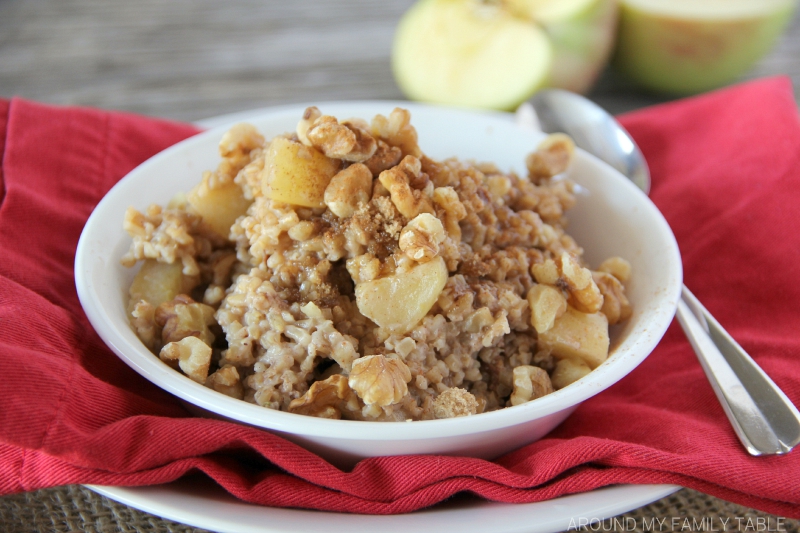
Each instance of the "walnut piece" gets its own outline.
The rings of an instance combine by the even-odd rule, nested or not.
[[[535,263],[531,265],[531,272],[537,282],[537,283],[555,286],[557,285],[561,274],[557,265],[552,259],[548,259],[541,263]]]
[[[322,116],[320,111],[316,106],[312,106],[305,109],[301,119],[298,123],[296,130],[297,136],[301,143],[309,147],[313,146],[312,142],[308,139],[307,133],[316,120]]]
[[[356,359],[353,363],[348,382],[351,389],[368,405],[387,406],[399,402],[408,392],[407,384],[411,379],[411,374],[409,369],[403,361],[396,355],[385,356],[381,355],[370,355]]]
[[[354,123],[345,122],[341,123],[334,117],[323,115],[315,120],[306,133],[307,140],[328,157],[353,162],[362,162],[368,160],[375,152],[377,148],[376,140],[367,132]]]
[[[213,373],[208,377],[205,384],[209,387],[218,392],[237,399],[243,399],[244,391],[237,368],[232,365],[225,365]]]
[[[418,262],[426,262],[434,258],[439,252],[439,245],[445,240],[446,236],[443,225],[437,217],[428,213],[422,213],[410,221],[402,230],[397,244],[407,257]]]
[[[399,163],[403,156],[402,150],[396,146],[391,146],[384,141],[379,139],[377,142],[377,148],[374,154],[368,159],[364,163],[370,170],[375,178],[383,171],[393,167]]]
[[[603,305],[603,296],[592,277],[592,272],[587,268],[581,266],[576,259],[567,252],[563,252],[556,260],[549,259],[541,263],[536,263],[531,266],[531,272],[538,283],[555,286],[566,290],[569,295],[569,304],[579,311],[589,314],[599,312]]]
[[[474,395],[464,389],[452,387],[445,390],[436,397],[433,403],[433,410],[435,418],[440,419],[474,415],[478,412],[479,408],[478,402]]]
[[[509,400],[509,405],[514,406],[542,397],[554,391],[550,378],[545,370],[536,366],[526,365],[521,365],[513,368],[513,391]]]
[[[335,374],[324,380],[315,382],[302,396],[291,401],[288,408],[289,412],[329,419],[342,419],[342,412],[355,412],[360,411],[360,401],[348,384],[348,378],[340,374]]]
[[[140,300],[132,306],[130,322],[138,338],[151,350],[155,349],[159,343],[157,338],[158,334],[157,328],[155,322],[155,306],[144,300]]]
[[[382,115],[377,115],[373,118],[372,125],[372,134],[388,143],[389,145],[399,147],[405,155],[412,155],[419,158],[422,154],[418,146],[418,138],[416,130],[410,123],[410,112],[401,108],[395,108],[390,114],[388,118]]]
[[[161,304],[155,311],[155,323],[162,328],[162,344],[179,341],[190,336],[196,337],[209,346],[213,344],[215,337],[208,327],[215,323],[214,317],[215,309],[207,305],[196,302],[188,296],[182,294],[177,296],[171,301]]]
[[[530,179],[535,182],[541,179],[549,178],[566,171],[569,167],[574,157],[575,147],[573,140],[568,136],[562,133],[556,133],[550,135],[539,145],[535,151],[528,155],[526,162]]]
[[[265,143],[265,139],[252,124],[246,123],[240,123],[235,125],[222,136],[219,145],[219,152],[221,157],[228,159],[233,166],[238,168],[242,167],[250,162],[250,152],[257,148],[263,148]]]
[[[178,366],[182,372],[195,381],[202,384],[206,381],[211,360],[212,351],[211,347],[196,337],[191,336],[183,338],[180,341],[167,343],[161,350],[159,355],[160,359],[171,366]]]
[[[324,192],[324,203],[338,218],[347,218],[352,216],[360,204],[366,204],[371,198],[373,176],[368,167],[361,163],[356,163],[340,171],[332,178]]]
[[[593,278],[603,296],[603,303],[600,311],[607,317],[609,325],[613,325],[626,320],[631,316],[632,312],[631,306],[625,294],[625,291],[619,279],[612,275],[604,272],[593,272]]]
[[[398,165],[381,173],[378,178],[381,184],[389,191],[392,202],[401,214],[407,218],[412,219],[421,213],[434,213],[431,200],[420,190],[411,188],[411,182],[422,181],[424,177],[421,172],[421,163],[416,157],[406,156]]]
[[[613,275],[616,278],[623,283],[627,282],[630,278],[632,269],[630,263],[626,260],[618,256],[614,256],[607,259],[600,264],[597,270],[603,272]]]

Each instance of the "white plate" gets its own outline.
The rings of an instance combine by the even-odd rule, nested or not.
[[[92,490],[119,502],[164,518],[222,533],[292,533],[318,531],[357,533],[402,533],[432,531],[439,533],[552,533],[575,529],[579,526],[600,521],[640,507],[669,495],[682,488],[674,485],[621,485],[529,504],[507,504],[490,502],[467,496],[457,496],[453,500],[413,513],[394,515],[363,515],[265,507],[246,503],[236,499],[207,479],[190,479],[159,486],[127,487],[87,486]]]

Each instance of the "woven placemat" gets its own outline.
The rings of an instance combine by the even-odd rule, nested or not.
[[[59,532],[114,533],[203,533],[207,531],[160,518],[116,502],[80,486],[68,486],[0,497],[0,531],[7,533],[52,533]],[[682,489],[674,494],[618,517],[590,523],[582,529],[587,532],[662,533],[672,532],[689,533],[735,531],[747,533],[800,533],[800,521],[782,518],[727,502],[689,489]]]

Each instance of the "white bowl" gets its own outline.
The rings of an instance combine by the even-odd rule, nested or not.
[[[633,274],[627,290],[635,313],[624,325],[612,327],[611,356],[589,375],[567,387],[526,404],[469,417],[406,423],[364,422],[321,419],[272,410],[227,397],[201,385],[170,368],[144,347],[130,327],[125,312],[127,291],[135,271],[119,264],[131,241],[122,228],[123,213],[129,205],[141,209],[152,203],[165,204],[176,192],[189,190],[200,178],[202,171],[215,168],[218,162],[217,145],[228,124],[190,138],[149,159],[122,179],[95,208],[83,231],[77,250],[75,272],[79,298],[91,323],[110,348],[137,372],[199,411],[275,432],[342,466],[368,456],[407,454],[445,454],[492,458],[541,438],[565,419],[581,403],[623,378],[651,353],[673,318],[682,280],[681,261],[676,241],[665,219],[645,195],[617,171],[584,152],[579,151],[570,176],[586,190],[569,213],[569,232],[585,250],[585,256],[593,266],[616,254],[631,261]],[[506,114],[458,110],[401,102],[348,102],[318,104],[322,112],[342,118],[359,117],[370,119],[377,113],[387,115],[396,105],[408,108],[419,135],[419,145],[427,155],[439,159],[452,156],[497,163],[502,169],[524,171],[524,158],[538,143],[544,134],[518,128]],[[248,119],[268,137],[293,130],[305,106],[292,106],[268,110]]]

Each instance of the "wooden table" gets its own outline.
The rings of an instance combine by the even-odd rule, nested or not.
[[[277,104],[362,99],[403,99],[392,77],[388,60],[395,23],[414,0],[371,2],[340,0],[282,2],[275,0],[135,0],[0,0],[0,97],[19,96],[48,103],[92,106],[187,121]],[[125,507],[77,486],[0,497],[0,531],[23,533],[43,531],[199,531]],[[773,519],[778,518],[685,490],[627,516],[675,516],[698,517],[724,515]],[[742,79],[781,74],[790,75],[800,101],[800,17],[796,17],[774,51]],[[605,72],[590,97],[615,114],[665,101],[669,98],[641,92],[611,72]],[[782,531],[800,531],[797,521],[782,521]]]

